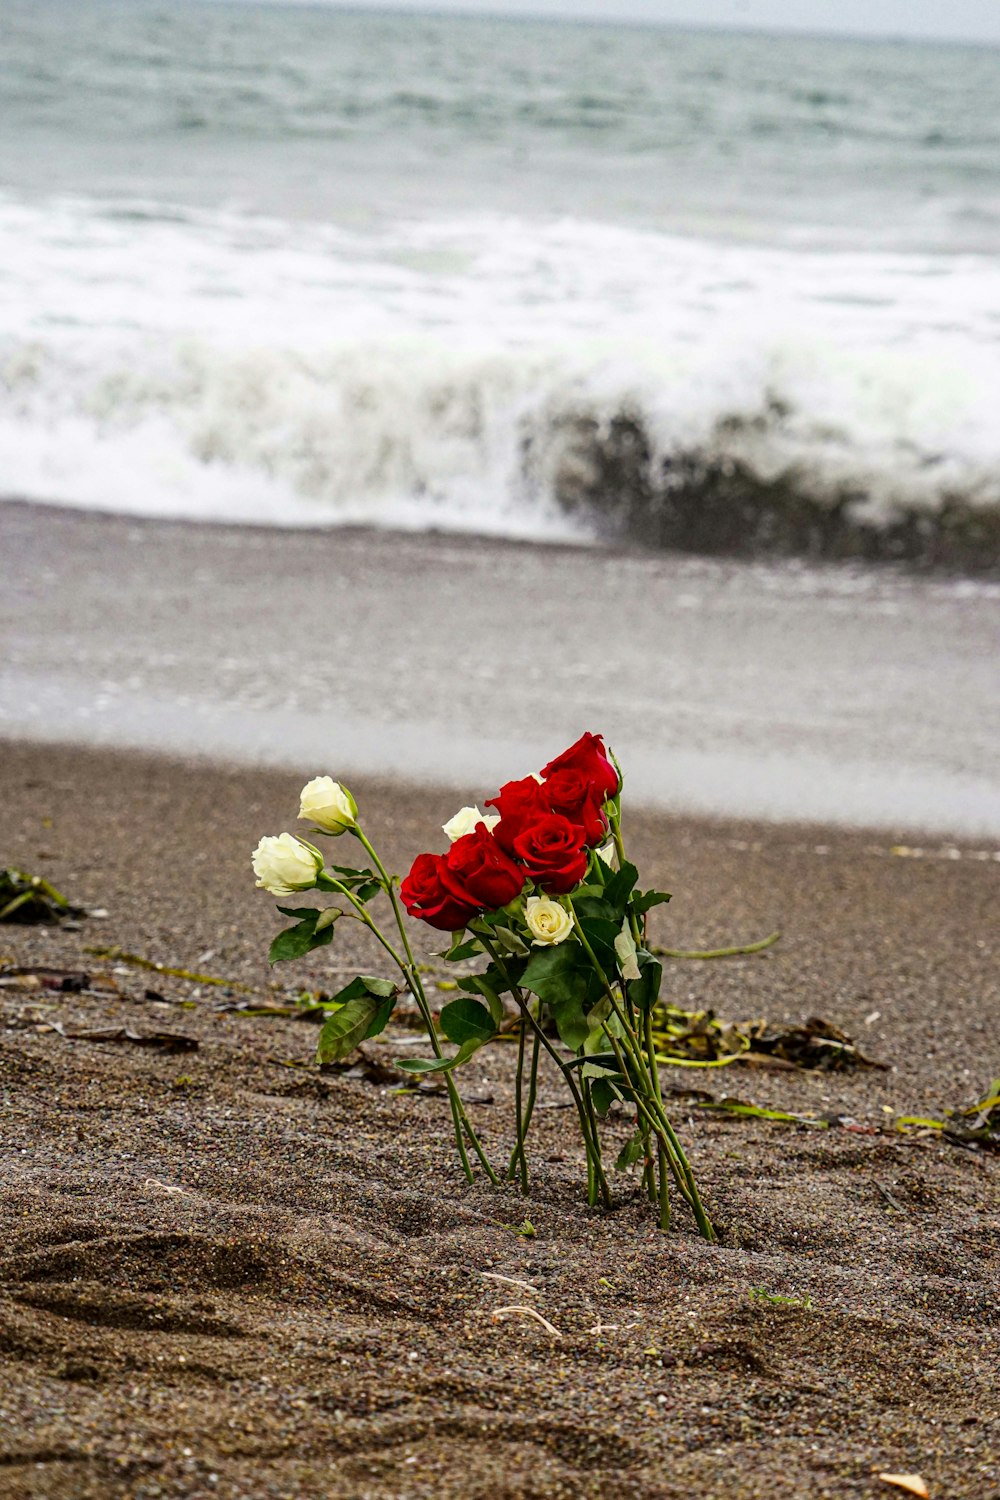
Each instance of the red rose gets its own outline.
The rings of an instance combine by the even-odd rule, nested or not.
[[[481,909],[496,910],[504,906],[519,894],[524,884],[524,874],[497,843],[485,824],[479,823],[472,832],[456,840],[445,857],[440,872],[441,881],[456,900],[472,904]]]
[[[607,834],[608,824],[603,812],[603,794],[596,789],[593,781],[579,770],[568,768],[554,771],[545,781],[542,790],[551,811],[562,815],[575,825],[582,828],[585,842],[589,845],[602,843]]]
[[[515,840],[522,831],[551,809],[540,784],[535,778],[530,776],[523,779],[506,783],[496,797],[487,801],[485,806],[497,808],[501,821],[493,828],[493,837],[507,854],[512,854]]]
[[[455,931],[464,928],[477,912],[477,904],[459,900],[443,883],[441,876],[446,856],[424,853],[416,857],[409,874],[401,883],[400,894],[407,912],[440,930]]]
[[[543,768],[542,775],[546,782],[556,771],[575,770],[592,782],[602,802],[607,798],[615,795],[619,788],[619,774],[606,754],[602,736],[586,732],[570,747]]]
[[[531,877],[542,890],[550,894],[566,894],[584,878],[589,863],[582,829],[560,814],[551,813],[545,815],[517,836],[513,850]]]

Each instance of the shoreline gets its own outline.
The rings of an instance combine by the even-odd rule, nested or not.
[[[7,648],[0,672],[0,734],[7,738],[141,748],[262,765],[332,764],[345,776],[374,775],[466,787],[475,798],[593,726],[606,732],[626,767],[636,804],[707,816],[767,818],[976,839],[1000,837],[1000,780],[994,750],[1000,739],[1000,589],[966,580],[916,579],[876,570],[751,563],[451,536],[367,531],[291,532],[155,521],[0,504],[0,552],[17,561],[0,612]]]
[[[863,574],[918,583],[968,585],[988,591],[1000,590],[1000,559],[992,533],[1000,523],[995,506],[969,507],[970,556],[934,555],[934,533],[920,530],[925,514],[914,508],[904,509],[894,527],[887,527],[883,545],[878,545],[869,525],[844,534],[842,549],[808,545],[811,529],[836,531],[842,506],[832,506],[824,524],[819,504],[814,518],[806,506],[797,521],[803,537],[803,546],[782,551],[754,539],[767,534],[774,521],[757,503],[750,540],[745,547],[735,544],[731,533],[724,544],[714,545],[704,519],[691,512],[683,526],[659,539],[649,527],[601,532],[600,502],[595,499],[590,510],[574,497],[564,510],[567,525],[575,518],[586,518],[598,528],[595,535],[562,536],[543,531],[535,536],[433,525],[304,519],[301,509],[282,522],[179,514],[159,514],[13,493],[0,495],[0,506],[91,518],[98,522],[125,522],[162,527],[244,532],[265,537],[284,534],[362,538],[392,536],[426,538],[430,543],[487,544],[502,549],[593,554],[638,559],[701,562],[716,565]],[[727,485],[761,486],[744,475],[725,473]],[[987,561],[974,555],[979,542],[987,551]],[[913,537],[913,550],[908,552],[900,536]],[[695,462],[689,455],[678,460],[679,464]]]

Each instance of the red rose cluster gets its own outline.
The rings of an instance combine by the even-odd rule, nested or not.
[[[604,840],[608,826],[603,804],[619,790],[619,777],[605,750],[602,736],[588,733],[542,769],[540,781],[533,776],[507,783],[486,805],[495,808],[501,817],[491,833],[484,823],[455,841],[446,855],[419,854],[400,889],[407,912],[440,930],[457,931],[483,910],[498,910],[519,895],[528,880],[546,894],[566,894],[582,881],[588,865],[588,849]]]

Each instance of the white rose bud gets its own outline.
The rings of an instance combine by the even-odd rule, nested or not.
[[[451,843],[472,832],[481,821],[490,833],[500,820],[499,814],[482,814],[477,806],[464,806],[443,826],[443,830]]]
[[[616,846],[613,838],[610,839],[596,851],[601,860],[608,866],[612,866],[616,853]]]
[[[332,835],[340,835],[355,824],[357,817],[357,805],[350,793],[340,784],[327,775],[313,778],[303,789],[300,796],[299,818],[312,821],[316,827]]]
[[[313,846],[285,831],[280,835],[261,839],[252,857],[252,867],[257,878],[256,885],[276,896],[287,896],[315,887],[318,875],[323,869],[323,856]]]
[[[573,915],[564,907],[547,896],[529,896],[525,903],[525,919],[533,940],[533,946],[548,946],[562,943],[571,935],[574,924]]]

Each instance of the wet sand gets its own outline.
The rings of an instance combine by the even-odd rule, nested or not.
[[[1000,838],[1000,584],[909,576],[884,569],[731,563],[689,557],[520,545],[485,539],[353,531],[291,532],[148,522],[28,505],[0,504],[0,545],[5,587],[0,593],[0,735],[154,749],[288,767],[335,762],[346,775],[384,775],[469,788],[507,778],[512,764],[540,764],[587,726],[607,731],[628,770],[630,793],[643,803],[681,812],[814,821]]]
[[[165,964],[207,971],[273,1000],[304,986],[330,989],[375,959],[347,942],[272,976],[263,959],[276,922],[271,899],[253,890],[247,855],[260,834],[291,825],[302,774],[341,766],[309,756],[295,771],[227,769],[163,758],[0,742],[0,852],[109,914],[69,929],[0,927],[0,955],[7,966],[49,964],[110,976],[119,994],[0,990],[3,1153],[0,1250],[0,1496],[49,1500],[314,1497],[720,1497],[763,1500],[890,1495],[876,1471],[921,1472],[935,1500],[994,1500],[999,1493],[1000,1213],[996,1158],[892,1129],[893,1117],[972,1102],[999,1072],[997,931],[1000,879],[995,843],[922,839],[919,854],[892,854],[892,836],[629,811],[628,840],[648,882],[674,890],[674,902],[655,913],[657,940],[681,948],[753,939],[779,926],[782,943],[759,958],[667,965],[666,989],[681,1004],[793,1022],[819,1013],[849,1031],[889,1072],[811,1073],[735,1068],[692,1081],[772,1107],[839,1117],[830,1129],[704,1115],[676,1096],[675,1118],[723,1235],[706,1247],[681,1212],[669,1237],[656,1232],[632,1182],[618,1178],[612,1216],[587,1211],[569,1118],[559,1108],[538,1110],[532,1197],[465,1184],[453,1159],[444,1100],[396,1093],[389,1082],[320,1074],[310,1063],[316,1032],[302,1021],[221,1011],[244,994],[157,975],[87,953],[113,944]],[[366,778],[355,786],[373,836],[397,868],[426,846],[466,792]],[[507,1154],[512,1052],[494,1047],[462,1079],[475,1120],[496,1160]],[[169,1055],[124,1041],[72,1040],[47,1027],[57,1019],[68,1034],[108,1027],[181,1033],[198,1049]],[[537,1307],[562,1337],[523,1317],[496,1323],[492,1310],[515,1301]],[[93,650],[92,607],[76,593],[85,650]],[[396,1028],[370,1055],[389,1062],[403,1034]],[[541,1104],[557,1102],[553,1079],[544,1078]],[[514,1233],[527,1212],[536,1237]]]

